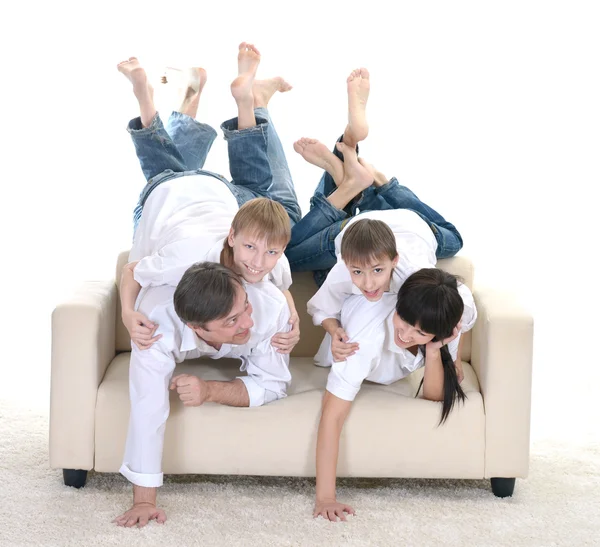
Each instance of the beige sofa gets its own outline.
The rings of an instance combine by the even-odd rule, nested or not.
[[[423,370],[387,387],[366,382],[356,399],[341,437],[338,476],[492,479],[492,489],[499,497],[513,494],[514,478],[528,476],[533,319],[509,295],[475,286],[474,293],[479,315],[475,328],[467,334],[462,357],[464,362],[466,403],[453,411],[445,424],[438,427],[440,404],[414,397]],[[120,273],[129,253],[119,255],[116,280],[86,283],[70,300],[57,306],[52,317],[52,357],[50,439],[50,461],[52,468],[63,469],[65,484],[81,488],[85,483],[88,470],[117,473],[123,457],[129,414],[128,377],[130,338],[121,320],[118,290]],[[291,358],[292,384],[286,398],[258,408],[234,408],[214,404],[185,408],[176,396],[171,395],[171,413],[167,423],[163,467],[166,474],[215,474],[315,476],[316,433],[328,370],[314,366],[312,359],[323,336],[322,328],[313,326],[305,308],[316,287],[309,273],[294,274],[293,294],[301,317],[301,339]],[[239,363],[232,360],[184,361],[174,373],[193,373],[206,379],[225,380],[234,378],[239,371]],[[463,277],[473,289],[473,266],[466,257],[441,260],[437,266]]]

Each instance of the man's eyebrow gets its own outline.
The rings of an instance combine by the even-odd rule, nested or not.
[[[237,313],[225,319],[224,322],[226,323],[238,317],[239,315],[239,313]],[[246,307],[249,303],[248,295],[246,293],[245,305]]]

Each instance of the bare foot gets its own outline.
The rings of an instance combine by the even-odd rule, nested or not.
[[[149,94],[151,98],[154,92],[148,81],[145,70],[141,66],[137,58],[132,56],[128,60],[120,62],[117,66],[118,71],[125,75],[132,84],[134,93],[138,99],[144,98]]]
[[[344,176],[339,186],[351,188],[358,194],[372,185],[374,180],[373,175],[367,168],[359,162],[355,148],[350,147],[343,143],[337,143],[337,148],[344,156],[344,160],[343,164],[344,170]]]
[[[342,161],[337,157],[322,143],[315,139],[303,138],[294,143],[294,150],[298,153],[308,162],[327,171],[332,177],[337,187],[341,183],[344,176],[344,166]]]
[[[292,86],[281,77],[277,77],[264,80],[255,80],[253,86],[254,104],[254,108],[258,108],[260,107],[267,108],[269,101],[275,92],[286,92],[292,89]]]
[[[344,135],[349,137],[350,142],[343,141],[350,146],[354,146],[368,136],[369,127],[366,118],[366,107],[370,89],[369,71],[365,68],[361,68],[353,71],[347,79],[348,103],[348,126]]]
[[[254,45],[243,42],[239,45],[238,62],[238,77],[231,83],[231,91],[234,98],[238,104],[243,103],[249,103],[253,105],[254,101],[253,92],[253,85],[256,72],[261,58],[260,53]]]

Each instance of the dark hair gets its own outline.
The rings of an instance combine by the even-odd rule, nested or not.
[[[396,312],[401,319],[412,326],[418,325],[421,330],[434,336],[433,341],[439,341],[450,337],[454,329],[461,319],[465,307],[457,286],[457,278],[437,268],[424,268],[414,273],[408,277],[399,290],[396,308]],[[445,344],[440,350],[444,374],[444,396],[440,424],[445,422],[457,399],[464,403],[465,394],[459,383],[454,363],[448,348]],[[426,359],[426,347],[421,345],[420,349]]]
[[[365,266],[383,257],[388,257],[392,261],[398,256],[394,234],[390,228],[386,223],[379,220],[369,219],[362,219],[351,224],[345,231],[341,245],[341,257],[347,265]]]
[[[196,327],[205,328],[206,323],[224,317],[232,310],[238,285],[243,288],[242,280],[235,272],[217,263],[209,262],[200,262],[194,264],[187,269],[178,284],[173,297],[175,310],[180,319],[185,323]]]

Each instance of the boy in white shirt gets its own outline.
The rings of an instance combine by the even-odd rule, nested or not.
[[[161,523],[166,520],[165,512],[156,506],[156,488],[163,484],[162,457],[165,427],[169,412],[169,389],[176,390],[185,406],[197,406],[207,402],[243,407],[263,405],[286,396],[286,390],[291,378],[289,370],[289,355],[278,353],[270,342],[275,333],[289,329],[290,312],[283,294],[271,283],[266,281],[249,284],[231,270],[219,264],[203,262],[191,266],[184,274],[177,288],[167,285],[147,287],[140,294],[139,309],[153,321],[158,322],[161,337],[150,349],[142,350],[133,345],[129,373],[131,409],[126,448],[121,472],[134,486],[133,507],[114,521],[121,526],[143,526],[154,519]],[[242,361],[241,370],[247,374],[227,382],[206,381],[191,375],[172,376],[176,363],[202,356],[218,359],[223,357],[238,358]]]
[[[216,135],[213,128],[194,119],[207,77],[204,68],[190,69],[185,96],[178,112],[173,112],[164,127],[154,105],[153,92],[144,70],[135,57],[119,64],[117,69],[131,81],[140,109],[140,116],[130,121],[128,128],[147,182],[134,213],[135,235],[129,263],[123,270],[121,290],[122,316],[134,344],[146,350],[157,339],[156,326],[135,309],[134,305],[141,288],[165,284],[175,286],[188,266],[200,260],[220,261],[235,270],[251,283],[268,278],[284,291],[292,312],[293,331],[277,335],[273,342],[280,351],[290,352],[299,337],[299,324],[289,289],[291,282],[289,264],[283,253],[290,237],[290,227],[301,215],[284,152],[267,110],[268,103],[274,93],[288,91],[292,87],[281,78],[257,81],[254,77],[260,61],[260,52],[251,44],[241,43],[238,55],[238,75],[230,86],[238,108],[238,117],[224,122],[222,126],[228,145],[232,181],[202,168]],[[235,234],[231,223],[243,215],[263,225],[257,231],[247,222],[238,222]],[[269,230],[269,223],[276,225],[277,231]],[[287,226],[282,230],[281,213]]]
[[[328,272],[337,262],[335,240],[351,218],[364,215],[366,211],[409,210],[419,216],[432,232],[437,243],[434,255],[438,258],[446,258],[455,255],[462,246],[462,239],[456,227],[431,207],[420,200],[409,188],[400,185],[395,177],[389,179],[362,159],[357,160],[358,143],[366,139],[369,129],[366,117],[366,109],[370,88],[370,74],[364,67],[353,71],[347,79],[348,111],[348,123],[333,152],[317,140],[304,138],[294,143],[294,148],[307,161],[325,170],[312,198],[310,211],[293,227],[291,240],[285,251],[293,271],[313,271],[317,285],[321,286]]]

